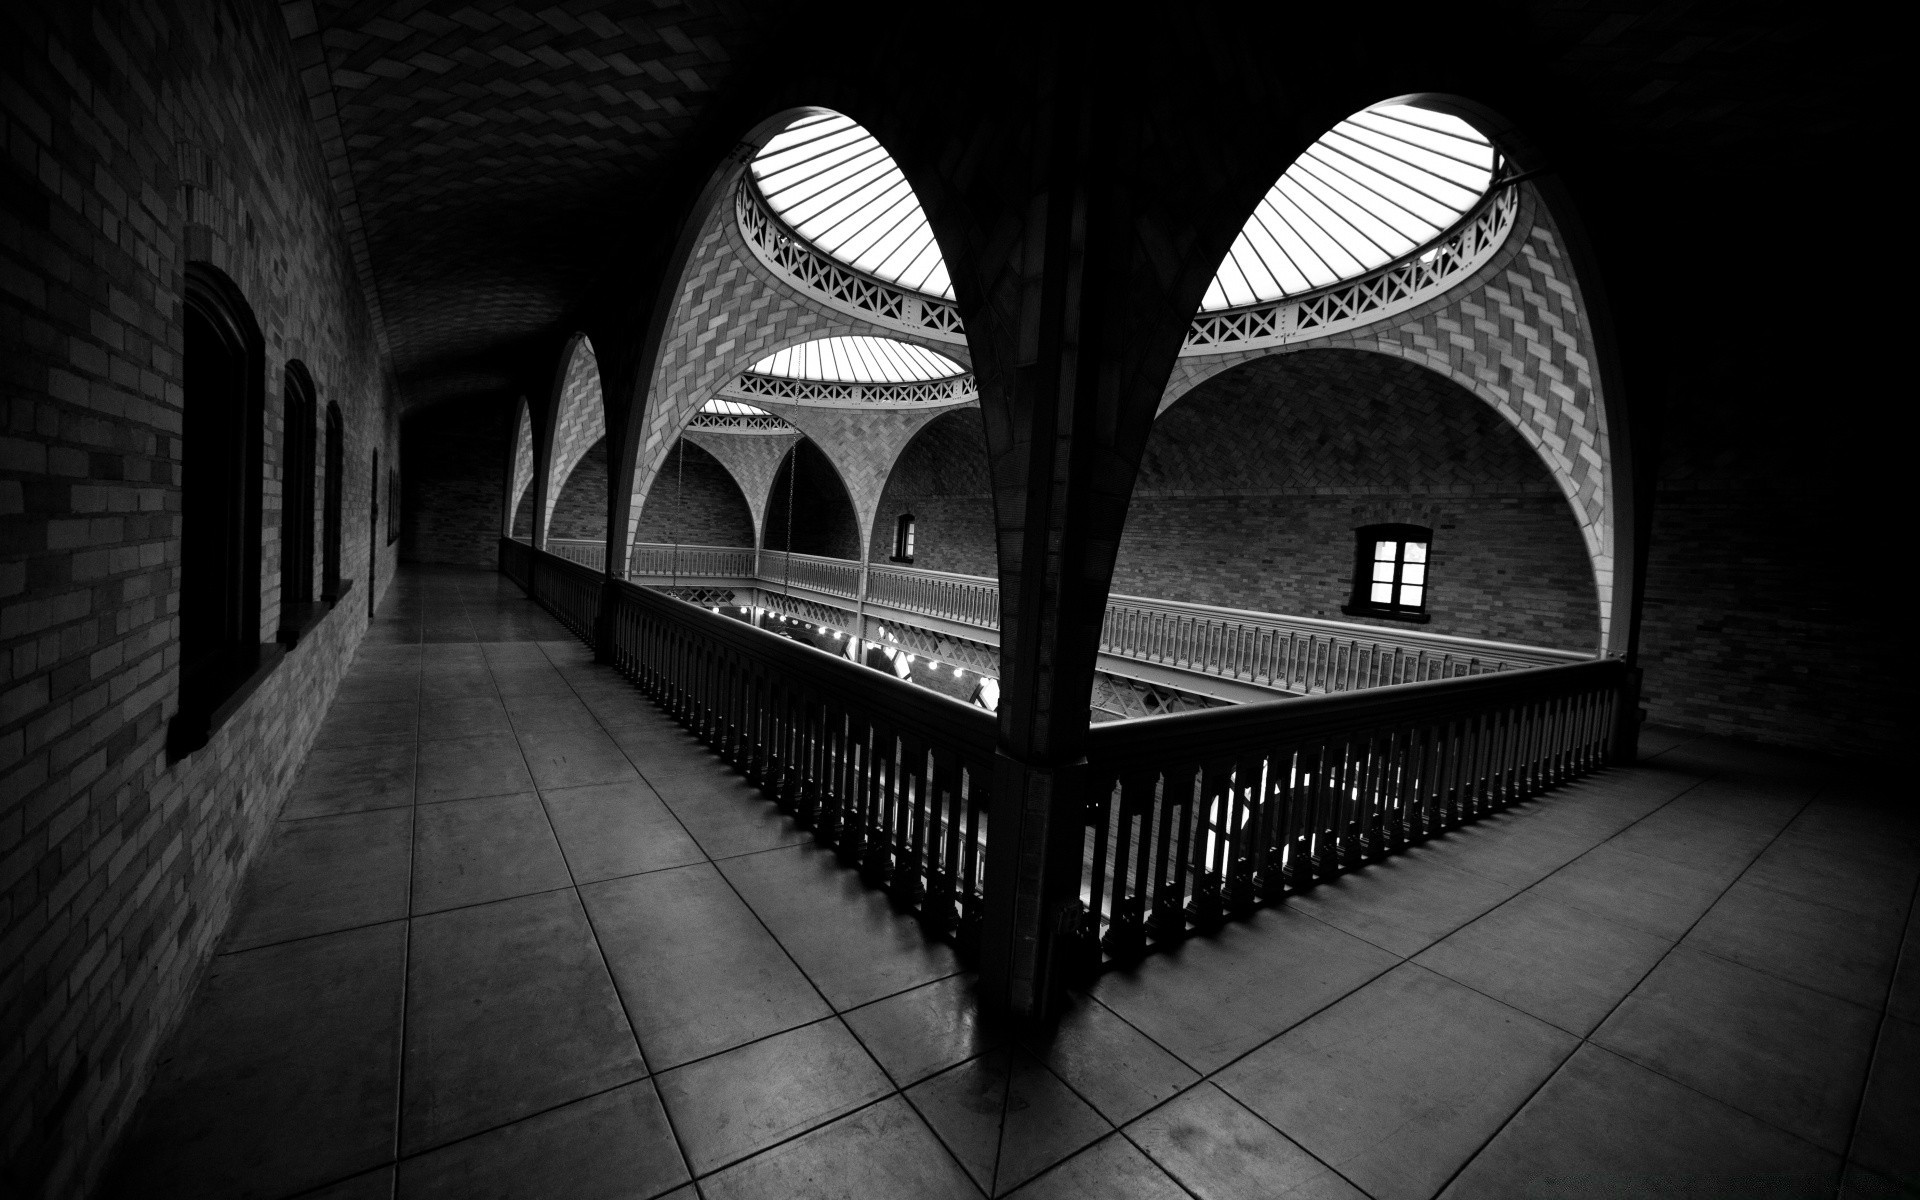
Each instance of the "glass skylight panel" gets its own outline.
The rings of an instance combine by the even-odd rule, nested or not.
[[[727,416],[769,416],[766,410],[747,404],[736,401],[714,398],[702,405],[700,411],[704,413]]]
[[[755,179],[772,210],[818,249],[860,270],[906,288],[945,299],[952,299],[951,283],[920,204],[894,160],[864,128],[839,113],[804,117],[771,138],[750,166]]]
[[[779,351],[755,363],[750,369],[755,374],[832,382],[914,382],[948,378],[966,373],[964,367],[942,355],[908,343],[872,336],[844,336],[818,339]]]
[[[1439,237],[1482,199],[1499,169],[1499,155],[1487,138],[1463,119],[1402,104],[1375,105],[1346,119],[1311,145],[1274,185],[1236,239],[1202,301],[1201,311],[1215,311],[1291,296],[1353,278],[1402,257]]]

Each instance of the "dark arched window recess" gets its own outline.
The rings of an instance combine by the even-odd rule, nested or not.
[[[913,563],[916,545],[916,528],[915,517],[910,513],[903,513],[898,518],[896,524],[892,561],[903,563]]]
[[[1351,600],[1341,611],[1349,615],[1377,617],[1421,623],[1429,622],[1431,529],[1403,524],[1380,524],[1356,529],[1355,567]]]
[[[331,603],[340,599],[351,586],[351,581],[342,577],[343,499],[345,476],[344,424],[338,405],[329,403],[326,414],[324,478],[322,492],[322,597]]]
[[[286,366],[283,383],[282,501],[280,539],[281,565],[281,609],[279,641],[291,648],[327,609],[315,600],[315,531],[316,449],[318,417],[314,383],[305,367],[295,360]]]
[[[279,659],[280,647],[261,644],[264,381],[264,343],[251,310],[233,282],[210,265],[190,263],[186,275],[181,454],[181,560],[179,576],[180,682],[179,706],[168,732],[169,753],[175,760],[199,748],[261,682]]]

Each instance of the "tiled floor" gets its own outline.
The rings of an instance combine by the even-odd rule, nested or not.
[[[976,1013],[961,965],[848,873],[497,576],[442,571],[403,576],[342,692],[220,954],[167,1056],[126,1155],[122,1194],[143,1197],[873,1197],[1414,1197],[1833,1196],[1896,1196],[1920,1190],[1920,945],[1912,919],[1920,846],[1915,820],[1798,759],[1650,732],[1643,765],[1598,776],[1097,982],[1050,1039],[1004,1037]]]

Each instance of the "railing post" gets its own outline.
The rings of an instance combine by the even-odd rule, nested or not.
[[[1609,762],[1613,765],[1630,765],[1637,761],[1638,735],[1643,714],[1640,707],[1643,673],[1637,666],[1630,666],[1623,672],[1623,680],[1615,701],[1614,726],[1611,732]]]
[[[1001,751],[996,752],[986,862],[984,921],[980,952],[982,997],[994,1009],[1041,1022],[1049,1018],[1065,998],[1076,942],[1060,934],[1077,920],[1087,769],[1085,761],[1052,769],[1022,762]]]

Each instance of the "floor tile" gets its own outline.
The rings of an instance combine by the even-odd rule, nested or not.
[[[979,1192],[906,1101],[896,1095],[703,1180],[699,1189],[707,1200],[977,1200]]]
[[[838,1018],[801,1027],[661,1074],[655,1079],[696,1175],[708,1173],[841,1116],[890,1093],[894,1089],[882,1071]]]
[[[1122,1124],[1199,1080],[1198,1074],[1091,997],[1078,997],[1047,1034],[1028,1036],[1023,1044],[1110,1122]]]
[[[412,808],[395,808],[277,823],[269,846],[247,877],[223,949],[231,951],[406,917],[412,853]]]
[[[1232,1096],[1378,1200],[1430,1197],[1578,1045],[1570,1035],[1415,965],[1407,963],[1222,1071],[1214,1081]]]
[[[1186,1193],[1163,1171],[1119,1135],[1113,1133],[1011,1193],[1020,1200],[1082,1200],[1091,1196],[1104,1200],[1186,1200]]]
[[[869,888],[856,872],[846,869],[832,851],[808,844],[734,858],[717,865],[836,1010],[846,1009],[953,974],[959,969],[958,959],[949,945],[931,940],[914,918],[895,909],[886,894]]]
[[[1004,1043],[1006,1038],[993,1021],[981,1013],[976,996],[976,980],[970,975],[956,975],[845,1013],[844,1020],[900,1088]]]
[[[393,1200],[395,1172],[393,1165],[389,1164],[312,1192],[303,1193],[299,1200]]]
[[[1687,936],[1683,944],[1871,1008],[1883,1006],[1901,941],[1904,913],[1859,914],[1801,899],[1741,880],[1733,885]]]
[[[1609,842],[1550,875],[1532,888],[1533,893],[1675,942],[1707,911],[1734,878],[1726,871],[1708,871],[1622,850]]]
[[[649,758],[629,745],[627,749],[646,780],[711,858],[719,859],[812,841],[811,833],[798,827],[745,778],[703,750],[706,757],[690,768],[663,770],[659,758]]]
[[[415,747],[410,742],[312,751],[280,815],[286,820],[409,805],[414,801]]]
[[[650,788],[636,781],[542,791],[542,798],[575,880],[583,883],[700,862],[706,856]]]
[[[124,1196],[146,1198],[290,1194],[378,1166],[391,1159],[399,1074],[402,987],[407,935],[404,924],[392,923],[216,957],[182,1026],[161,1056],[140,1124],[127,1139]]]
[[[594,725],[562,730],[518,730],[518,738],[536,785],[542,789],[575,787],[596,784],[639,782],[640,776],[614,742]]]
[[[908,1090],[906,1095],[981,1188],[996,1196],[1006,1193],[1111,1131],[1111,1125],[1030,1055],[1020,1050],[996,1050],[928,1079]]]
[[[335,703],[345,705],[416,700],[419,692],[419,674],[417,670],[404,670],[396,672],[369,672],[344,679],[335,695]]]
[[[643,1080],[530,1117],[401,1163],[397,1200],[646,1200],[689,1180],[689,1174],[652,1083]]]
[[[1169,952],[1153,955],[1131,969],[1104,974],[1090,990],[1094,997],[1202,1074],[1212,1072],[1397,964],[1399,957],[1287,907],[1259,912],[1208,937],[1189,939]]]
[[[1288,899],[1288,906],[1403,957],[1413,955],[1500,904],[1523,885],[1454,869],[1434,856],[1414,852],[1394,857],[1322,883]]]
[[[1909,918],[1893,982],[1890,987],[1886,1008],[1889,1014],[1910,1021],[1920,1022],[1920,918],[1920,904],[1916,906]]]
[[[1565,829],[1551,822],[1520,816],[1501,823],[1476,822],[1428,842],[1421,852],[1451,869],[1467,872],[1515,888],[1529,886],[1603,841],[1602,833],[1585,829]]]
[[[1590,1032],[1652,969],[1672,944],[1663,939],[1527,891],[1421,953],[1414,962],[1579,1036]]]
[[[1863,1081],[1878,1019],[1871,1011],[1717,957],[1677,947],[1591,1037],[1598,1044],[1825,1148],[1843,1150]]]
[[[1721,813],[1680,810],[1670,805],[1628,828],[1607,843],[1608,848],[1633,853],[1693,869],[1729,881],[1746,869],[1776,835],[1779,826],[1730,824]]]
[[[419,705],[414,699],[368,703],[336,703],[329,711],[316,737],[313,749],[331,749],[380,743],[409,743],[416,739]]]
[[[511,727],[506,710],[500,699],[489,692],[485,694],[469,694],[423,702],[419,724],[419,735],[422,741],[458,738],[511,738]]]
[[[1831,1196],[1839,1167],[1837,1158],[1721,1103],[1589,1044],[1580,1048],[1460,1174],[1444,1195],[1452,1200],[1535,1200],[1543,1196],[1596,1200],[1635,1196],[1666,1196],[1726,1200],[1822,1198]]]
[[[538,730],[565,731],[595,728],[597,723],[590,710],[576,697],[570,693],[504,694],[501,699],[514,729],[523,732]]]
[[[700,864],[579,887],[633,1025],[653,1069],[660,1071],[825,1017],[831,1010],[711,864]]]
[[[1367,1200],[1364,1194],[1216,1086],[1206,1082],[1129,1125],[1124,1131],[1156,1162],[1201,1200]]]
[[[1889,860],[1856,851],[1843,853],[1830,848],[1835,843],[1795,829],[1789,830],[1769,846],[1742,877],[1742,881],[1863,916],[1904,918],[1920,868],[1920,857]]]
[[[491,663],[491,669],[497,688],[502,695],[523,696],[555,694],[570,694],[571,689],[559,672],[542,660],[538,663]]]
[[[572,880],[538,797],[529,794],[454,801],[420,806],[415,811],[416,844],[413,875],[413,912],[424,913],[570,886]]]
[[[402,1151],[417,1152],[635,1080],[647,1073],[580,904],[572,892],[561,890],[414,919],[409,966],[406,1072],[401,1128]]]
[[[1881,1029],[1851,1149],[1852,1157],[1905,1187],[1920,1193],[1920,1025],[1900,1019],[1887,1019]]]
[[[511,736],[484,736],[421,742],[419,754],[420,772],[419,797],[422,803],[531,792],[534,784],[519,746]]]

